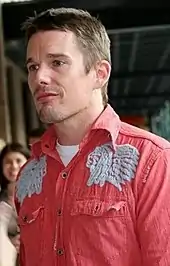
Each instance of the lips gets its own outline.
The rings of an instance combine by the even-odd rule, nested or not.
[[[36,100],[39,101],[44,101],[50,98],[51,97],[55,97],[59,95],[59,94],[51,92],[47,92],[49,93],[40,93],[36,95]]]
[[[11,178],[14,179],[17,177],[18,172],[14,173],[16,172],[11,172],[10,175]]]

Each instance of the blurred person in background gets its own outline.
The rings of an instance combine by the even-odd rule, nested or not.
[[[18,143],[10,143],[5,146],[2,150],[0,154],[0,184],[1,188],[0,193],[0,251],[1,249],[0,256],[0,266],[5,266],[10,265],[10,253],[9,249],[13,251],[11,259],[15,257],[15,249],[16,247],[17,252],[19,251],[19,247],[20,243],[19,238],[19,229],[17,225],[17,215],[15,209],[14,200],[14,196],[16,180],[18,173],[20,169],[26,162],[30,155],[28,149]],[[16,246],[14,249],[13,245]]]
[[[12,206],[14,206],[14,195],[16,180],[19,171],[21,167],[25,164],[27,160],[30,156],[29,150],[25,147],[18,143],[10,143],[5,146],[2,150],[0,154],[0,186],[1,184],[0,200],[4,200]]]
[[[25,24],[27,40],[27,56],[26,61],[28,72],[28,82],[41,121],[46,124],[52,124],[39,141],[32,145],[32,156],[20,173],[16,191],[16,205],[19,216],[21,235],[21,247],[20,252],[21,266],[78,266],[170,266],[170,143],[155,135],[122,122],[108,103],[107,87],[111,71],[110,41],[105,28],[102,23],[85,11],[68,8],[48,10],[28,19]]]
[[[4,140],[0,138],[0,153],[1,151],[5,146],[6,144],[5,140]]]
[[[15,238],[15,243],[12,243],[8,235],[8,231],[9,225],[11,222],[11,217],[13,217],[13,209],[9,204],[4,201],[1,201],[0,204],[0,266],[18,266],[19,264],[17,261],[17,249],[19,249],[19,234],[18,237],[18,241],[16,237]]]
[[[45,129],[41,128],[36,128],[32,130],[31,130],[28,137],[28,141],[29,149],[32,145],[32,144],[40,140],[40,139],[45,131]]]

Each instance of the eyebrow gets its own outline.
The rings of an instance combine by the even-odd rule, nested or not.
[[[34,62],[33,61],[33,59],[31,57],[27,59],[26,62],[26,66],[30,63]]]
[[[50,53],[46,55],[48,56],[46,57],[51,58],[57,58],[61,57],[69,59],[70,57],[68,55],[61,53],[52,54],[54,53]]]
[[[70,57],[68,55],[60,53],[55,54],[51,53],[49,53],[48,55],[47,53],[47,58],[52,58],[56,59],[57,58],[61,58],[61,57],[66,59],[70,59]],[[33,63],[34,62],[33,57],[32,59],[31,57],[27,59],[26,62],[26,67],[29,63]]]

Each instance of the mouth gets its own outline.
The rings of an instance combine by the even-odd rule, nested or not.
[[[10,173],[10,177],[13,179],[15,179],[16,178],[18,173],[12,173],[14,172]]]
[[[56,93],[48,92],[50,93],[39,93],[36,98],[36,101],[39,102],[45,102],[55,97],[58,97],[60,95]]]

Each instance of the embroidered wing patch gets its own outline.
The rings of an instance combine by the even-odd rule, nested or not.
[[[43,156],[38,159],[34,159],[29,162],[26,165],[23,169],[20,174],[19,179],[16,186],[16,196],[20,204],[21,202],[21,205],[23,201],[27,196],[30,197],[35,193],[38,194],[40,194],[42,190],[43,177],[46,175],[47,168],[46,163],[46,156]]]
[[[102,186],[107,182],[111,183],[113,185],[121,191],[122,191],[121,185],[126,183],[126,181],[130,181],[134,178],[136,169],[138,164],[139,157],[139,153],[137,149],[133,146],[128,144],[121,145],[117,145],[115,152],[113,149],[112,143],[107,143],[103,145],[96,147],[93,152],[89,154],[86,165],[90,170],[90,176],[87,182],[87,185],[90,186],[94,184]]]

